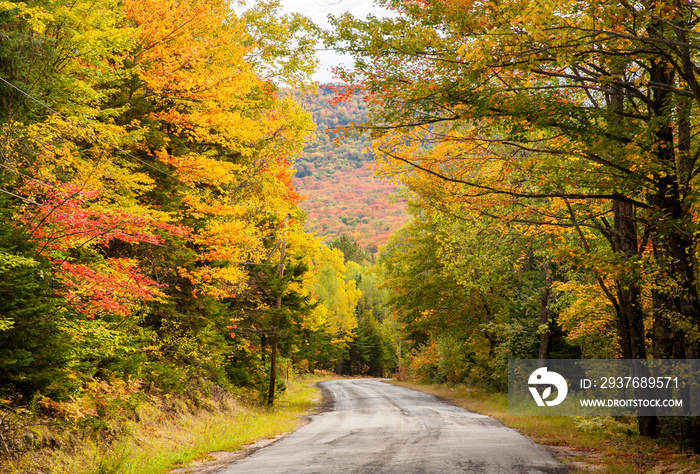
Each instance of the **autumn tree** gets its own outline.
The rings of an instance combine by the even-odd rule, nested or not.
[[[67,345],[75,391],[93,378],[132,377],[169,391],[197,390],[185,382],[196,379],[226,385],[225,361],[238,346],[230,337],[228,302],[252,290],[251,264],[262,262],[270,235],[275,233],[288,213],[299,216],[291,160],[312,128],[308,115],[290,97],[279,95],[274,81],[302,84],[313,70],[311,25],[299,15],[282,16],[276,1],[249,11],[245,20],[226,1],[126,1],[100,0],[66,5],[40,1],[0,4],[3,40],[0,49],[2,124],[0,190],[11,201],[0,228],[22,242],[2,247],[4,273],[17,269],[18,282],[37,295],[35,304],[9,311],[0,320],[3,336],[20,344],[14,353],[31,355],[35,348],[19,335],[42,331]],[[33,388],[48,393],[45,384],[37,382]],[[36,380],[55,373],[47,368]],[[66,361],[56,351],[55,364]],[[26,361],[38,373],[45,369]],[[3,387],[18,383],[9,377]]]
[[[372,108],[371,123],[389,173],[403,173],[407,167],[440,186],[470,206],[497,198],[512,204],[493,217],[509,222],[529,222],[543,228],[561,226],[578,233],[581,249],[590,254],[592,237],[608,240],[610,250],[603,260],[591,254],[592,267],[601,288],[616,310],[618,333],[623,357],[646,358],[643,321],[646,312],[655,318],[654,345],[655,357],[697,356],[698,300],[694,271],[695,251],[692,203],[696,170],[693,122],[698,103],[695,50],[697,5],[685,2],[608,3],[558,2],[544,4],[524,1],[489,3],[428,1],[402,2],[388,1],[383,4],[397,12],[396,18],[359,21],[347,16],[336,19],[335,45],[356,56],[355,68],[342,73],[345,80],[363,89]],[[642,300],[642,286],[651,289],[651,303]],[[642,431],[652,435],[656,429],[651,424]]]
[[[359,245],[355,240],[345,234],[341,234],[340,236],[329,244],[330,249],[339,249],[343,254],[344,260],[346,264],[350,261],[353,261],[359,263],[368,258],[367,254]]]

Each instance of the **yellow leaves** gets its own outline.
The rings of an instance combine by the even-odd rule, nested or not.
[[[569,340],[575,341],[581,345],[584,350],[594,350],[590,345],[595,345],[608,351],[611,358],[616,357],[619,350],[616,329],[616,314],[609,301],[601,289],[599,283],[583,283],[574,281],[555,282],[552,289],[560,295],[558,322],[565,331]],[[608,288],[613,286],[612,282],[608,282]]]
[[[182,198],[182,203],[186,206],[186,210],[182,213],[197,219],[238,218],[246,212],[246,205],[235,203],[228,203],[222,200],[214,199],[210,196],[194,195],[187,195]]]
[[[43,9],[39,7],[29,7],[25,2],[13,2],[4,0],[0,2],[0,13],[4,13],[6,12],[13,13],[19,18],[23,19],[33,31],[41,33],[45,30],[46,26],[53,18],[53,16]]]
[[[345,269],[343,254],[337,249],[330,249],[322,244],[317,250],[314,260],[314,266],[311,273],[311,277],[308,285],[313,296],[325,307],[325,311],[319,310],[315,317],[325,317],[326,323],[331,329],[330,334],[336,334],[348,341],[354,330],[357,326],[357,320],[355,316],[355,309],[362,293],[356,286],[354,280],[345,281]]]
[[[204,246],[206,250],[201,253],[203,259],[211,261],[219,260],[240,261],[258,261],[264,253],[260,237],[250,223],[244,220],[230,220],[222,221],[211,219],[203,230],[199,231],[194,238],[194,242],[199,245]]]
[[[206,295],[216,299],[233,298],[239,293],[247,288],[247,273],[243,265],[237,266],[215,267],[207,266],[192,270],[188,270],[184,268],[179,268],[178,273],[183,277],[188,279],[196,285],[196,289],[192,291],[194,296]]]
[[[121,209],[138,214],[143,215],[149,213],[144,209],[139,209],[141,206],[134,202],[134,198],[147,192],[154,188],[155,182],[152,177],[144,173],[136,172],[128,166],[119,166],[110,162],[104,169],[103,178],[114,185],[108,186],[100,186],[102,199],[118,204]],[[165,213],[158,213],[160,216],[159,220],[166,221],[171,218]]]
[[[221,105],[211,107],[207,110],[181,112],[174,108],[161,112],[153,114],[153,117],[175,126],[189,142],[194,144],[205,143],[209,145],[218,145],[225,146],[245,156],[251,155],[255,151],[251,144],[258,142],[268,136],[270,125],[257,117],[253,118],[244,115],[240,112],[233,110],[220,110]]]
[[[213,186],[225,187],[235,182],[239,179],[240,172],[246,168],[243,166],[222,160],[217,157],[210,157],[203,154],[196,154],[192,153],[181,156],[173,156],[160,151],[157,155],[159,160],[176,168],[177,171],[176,176],[184,183],[192,185],[199,185],[201,184]]]
[[[42,8],[30,8],[26,3],[0,0],[0,13],[14,24],[4,32],[18,35],[9,41],[28,51],[12,80],[18,87],[31,84],[34,92],[60,113],[54,114],[27,99],[31,107],[15,104],[21,118],[38,124],[3,123],[2,161],[18,176],[12,191],[25,200],[34,200],[41,205],[16,206],[16,218],[26,225],[39,250],[63,270],[66,299],[89,316],[109,314],[129,315],[151,302],[169,296],[175,304],[187,298],[180,291],[219,298],[234,297],[246,289],[250,276],[248,262],[263,262],[266,257],[265,239],[278,232],[284,214],[295,212],[296,195],[291,184],[291,158],[310,128],[310,118],[290,97],[278,98],[275,84],[260,79],[250,60],[254,41],[226,0],[96,0],[88,2],[42,2]],[[339,284],[345,299],[332,316],[352,317],[351,307],[357,300],[355,289],[341,279]],[[318,240],[305,242],[299,231],[290,232],[290,245],[319,246]],[[320,308],[309,324],[320,325],[327,317]],[[177,276],[189,280],[177,287],[178,278],[172,274],[179,265]],[[0,330],[8,327],[9,321],[0,317]],[[349,321],[340,321],[341,327],[351,327]],[[163,280],[175,286],[160,286]]]
[[[225,298],[232,298],[247,288],[247,265],[252,262],[262,262],[266,256],[261,237],[255,227],[248,221],[242,218],[235,219],[229,214],[223,219],[210,217],[205,227],[194,234],[192,242],[201,248],[198,258],[199,264],[193,269],[179,268],[178,273],[192,282],[198,288],[193,291],[195,296],[202,294],[218,299]]]
[[[318,304],[311,312],[304,322],[305,326],[311,331],[315,331],[321,328],[328,323],[329,317],[329,311],[328,307],[323,304]]]

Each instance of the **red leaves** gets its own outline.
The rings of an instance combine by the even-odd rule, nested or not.
[[[97,72],[87,61],[85,51],[67,52],[65,71],[79,70],[82,87],[65,91],[68,112],[13,132],[23,138],[1,148],[14,150],[19,177],[16,197],[34,205],[19,209],[16,217],[40,255],[54,263],[54,272],[65,285],[68,301],[80,312],[92,317],[101,314],[128,315],[143,303],[160,295],[159,285],[139,265],[152,266],[174,278],[188,278],[192,284],[181,292],[218,297],[233,297],[244,288],[248,276],[244,262],[263,259],[266,225],[293,211],[300,198],[293,187],[290,157],[297,153],[311,125],[307,115],[293,101],[278,97],[275,85],[255,70],[253,38],[244,23],[224,0],[181,1],[177,0],[124,0],[113,13],[114,33],[99,31],[100,37],[118,36],[115,46]],[[151,246],[167,246],[179,256],[152,255]],[[91,24],[81,31],[88,42],[102,25]],[[68,50],[92,50],[92,44],[77,42],[78,47],[62,45]],[[65,82],[78,84],[71,75]]]
[[[122,210],[106,207],[98,201],[101,194],[97,191],[83,190],[72,184],[66,184],[60,189],[47,191],[42,201],[43,207],[32,217],[25,216],[25,224],[31,227],[31,239],[37,243],[41,252],[52,251],[65,251],[73,247],[90,244],[105,245],[116,238],[124,242],[160,244],[164,241],[157,231],[183,237],[189,232],[184,227],[167,224],[148,217],[129,213]]]
[[[73,263],[71,257],[76,250],[90,247],[105,248],[114,240],[131,243],[163,244],[165,235],[184,237],[189,234],[186,228],[165,223],[143,215],[138,215],[110,207],[100,201],[100,192],[93,190],[84,190],[73,184],[64,184],[59,187],[43,191],[42,206],[35,215],[21,215],[21,220],[29,229],[29,238],[35,242],[39,251],[56,263],[58,277],[66,285],[68,301],[75,309],[89,317],[104,313],[116,314],[125,316],[131,314],[134,307],[159,295],[161,285],[143,275],[136,261],[128,258],[109,258],[91,264]]]
[[[329,101],[330,106],[336,106],[344,102],[348,102],[352,97],[362,89],[360,87],[352,85],[345,85],[337,86],[333,84],[329,84],[328,87],[333,91],[334,95]]]
[[[132,259],[107,259],[104,266],[98,270],[83,264],[73,264],[65,261],[60,264],[61,271],[60,278],[68,288],[68,299],[70,304],[81,313],[92,318],[102,313],[115,314],[127,317],[141,302],[151,300],[160,295],[159,288],[164,286],[141,274],[138,266]]]

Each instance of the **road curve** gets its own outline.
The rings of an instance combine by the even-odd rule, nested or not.
[[[276,442],[216,472],[217,474],[262,473],[463,473],[564,473],[569,470],[557,461],[542,447],[492,418],[467,411],[428,394],[384,383],[376,379],[326,381],[321,385],[333,399],[332,410],[313,417],[311,422]]]

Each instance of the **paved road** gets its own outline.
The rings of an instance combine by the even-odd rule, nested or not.
[[[333,410],[314,416],[310,423],[267,447],[216,472],[220,474],[249,473],[440,473],[564,473],[569,471],[544,449],[494,419],[453,406],[431,395],[384,383],[376,379],[326,381],[322,386],[333,399]]]

